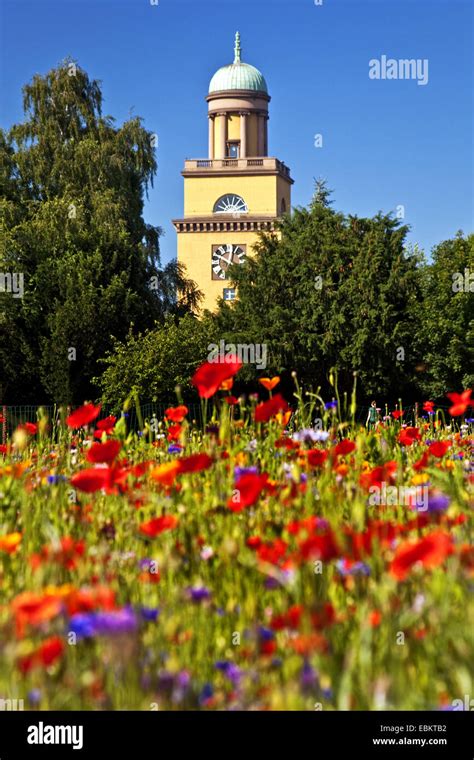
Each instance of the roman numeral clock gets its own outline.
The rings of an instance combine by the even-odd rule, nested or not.
[[[229,268],[234,265],[245,266],[246,258],[254,255],[253,248],[261,231],[274,229],[276,220],[291,209],[291,187],[293,183],[288,167],[276,158],[268,156],[268,106],[270,99],[266,82],[259,70],[241,60],[240,34],[235,37],[234,62],[219,69],[211,79],[207,99],[208,105],[209,153],[208,158],[186,160],[182,175],[184,179],[184,217],[173,221],[177,234],[177,249],[178,261],[185,266],[186,276],[195,281],[204,296],[201,308],[214,311],[220,298],[231,301],[238,296],[229,276]]]

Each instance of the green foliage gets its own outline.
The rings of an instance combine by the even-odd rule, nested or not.
[[[140,400],[165,402],[171,404],[176,401],[175,389],[178,384],[185,399],[197,398],[195,390],[190,383],[190,379],[197,367],[209,353],[209,344],[214,341],[216,327],[209,315],[200,321],[189,314],[178,320],[170,317],[161,325],[141,336],[130,333],[125,343],[116,342],[113,351],[103,360],[107,367],[98,381],[102,389],[102,399],[104,403],[113,404],[118,410],[131,392],[138,394]]]
[[[416,304],[420,296],[419,256],[407,254],[404,244],[407,228],[389,216],[380,214],[369,220],[340,214],[329,207],[327,195],[320,187],[309,209],[299,209],[281,222],[281,240],[274,234],[263,234],[256,247],[257,255],[244,267],[234,267],[231,272],[239,289],[239,300],[232,306],[221,303],[218,319],[222,331],[235,342],[267,343],[271,373],[294,368],[302,380],[312,385],[326,387],[330,368],[337,368],[342,389],[351,392],[354,371],[358,371],[365,396],[393,394],[397,398],[400,393],[409,390],[416,357],[412,348],[412,337],[417,328]],[[254,368],[247,367],[247,377],[251,378]]]
[[[124,338],[133,322],[138,330],[146,329],[172,311],[182,312],[197,305],[198,293],[175,263],[160,270],[159,249],[160,229],[146,224],[143,218],[143,198],[156,170],[153,135],[142,127],[140,118],[133,118],[117,129],[111,116],[102,116],[100,85],[69,60],[43,77],[38,75],[24,89],[25,122],[12,127],[8,134],[0,133],[0,183],[3,197],[0,208],[2,247],[0,251],[0,271],[24,273],[24,298],[14,300],[10,294],[0,295],[0,333],[3,400],[40,401],[48,398],[61,402],[77,402],[96,394],[90,378],[97,373],[97,361],[110,348],[111,338]],[[181,292],[181,301],[176,304],[176,291]]]
[[[454,239],[445,241],[436,246],[433,252],[433,263],[423,269],[423,299],[420,305],[420,314],[419,351],[424,361],[421,367],[420,384],[426,396],[437,398],[448,391],[457,391],[461,388],[474,388],[474,235],[465,236],[459,232]]]

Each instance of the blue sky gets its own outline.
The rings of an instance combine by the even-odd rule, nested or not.
[[[207,156],[206,94],[209,81],[216,69],[232,61],[235,30],[241,31],[243,60],[258,67],[265,75],[270,91],[269,153],[289,164],[294,180],[292,205],[306,205],[311,197],[314,177],[324,176],[333,190],[334,207],[348,213],[368,215],[405,206],[405,221],[412,226],[410,242],[418,242],[428,254],[434,244],[455,234],[458,229],[473,230],[473,4],[468,0],[345,0],[325,0],[318,7],[313,0],[160,0],[157,6],[146,0],[1,0],[1,126],[6,127],[22,119],[21,88],[36,73],[44,73],[70,54],[92,77],[103,81],[104,111],[121,122],[131,115],[142,115],[146,127],[159,135],[157,176],[145,208],[146,221],[163,227],[162,256],[163,263],[176,256],[176,236],[170,220],[183,214],[183,180],[180,174],[184,159]],[[424,86],[413,80],[370,80],[369,60],[382,57],[428,59],[429,82]],[[315,134],[323,135],[323,148],[315,148]]]

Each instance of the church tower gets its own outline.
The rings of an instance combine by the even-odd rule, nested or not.
[[[235,300],[236,293],[228,279],[228,269],[231,264],[243,264],[247,256],[253,255],[252,247],[258,238],[259,231],[273,229],[275,220],[291,209],[291,187],[293,183],[288,167],[276,158],[268,156],[268,106],[270,98],[264,76],[254,67],[241,61],[240,33],[236,32],[234,62],[219,69],[211,79],[208,96],[209,158],[186,160],[182,175],[184,179],[184,218],[173,220],[178,240],[178,261],[186,266],[186,275],[195,282],[204,295],[201,308],[215,310],[219,296],[228,301]]]

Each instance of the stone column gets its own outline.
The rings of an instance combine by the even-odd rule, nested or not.
[[[209,159],[213,160],[215,156],[215,152],[214,129],[214,116],[210,114],[209,119]]]
[[[262,114],[258,114],[258,136],[257,149],[258,147],[257,153],[259,157],[265,156],[265,138],[264,134],[265,126],[265,116]]]
[[[263,117],[264,129],[264,156],[268,156],[268,121],[269,117],[270,116],[266,115]]]
[[[248,116],[247,112],[241,112],[240,115],[240,158],[247,158],[247,116]]]
[[[227,114],[224,112],[218,114],[220,121],[220,144],[219,148],[220,152],[219,158],[224,159],[226,156],[227,129]]]

